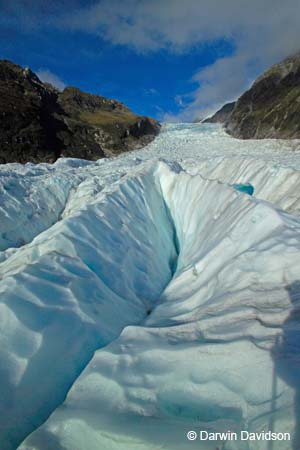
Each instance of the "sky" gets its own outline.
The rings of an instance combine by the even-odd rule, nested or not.
[[[62,90],[66,86],[76,86],[85,91],[120,100],[137,113],[154,117],[161,121],[188,121],[211,114],[225,103],[237,99],[251,84],[255,78],[272,64],[300,50],[300,0],[104,0],[0,0],[0,58],[10,60],[22,66],[29,66],[44,81],[50,82]]]

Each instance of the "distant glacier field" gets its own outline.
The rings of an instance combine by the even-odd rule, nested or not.
[[[219,125],[183,124],[166,124],[157,138],[144,149],[93,162],[76,159],[60,159],[54,164],[9,164],[0,166],[0,450],[184,450],[192,448],[206,450],[300,450],[300,141],[266,140],[242,141],[229,137]],[[235,185],[252,187],[253,195],[242,192]],[[234,434],[249,438],[234,440]]]

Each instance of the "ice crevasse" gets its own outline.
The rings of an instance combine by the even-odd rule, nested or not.
[[[269,203],[239,192],[227,184],[186,173],[177,163],[144,163],[114,184],[110,190],[92,195],[84,205],[74,199],[72,208],[65,217],[8,257],[1,263],[2,279],[0,284],[3,331],[1,350],[1,386],[5,388],[1,428],[3,449],[40,450],[176,449],[199,448],[199,441],[189,442],[186,438],[186,431],[203,429],[212,431],[269,430],[290,432],[293,442],[273,442],[273,449],[296,449],[300,368],[298,359],[300,330],[298,317],[300,289],[300,220]],[[225,450],[268,450],[268,442],[228,442],[222,444]],[[203,450],[216,449],[216,442],[200,442]]]

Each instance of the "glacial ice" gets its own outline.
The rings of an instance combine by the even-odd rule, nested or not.
[[[293,442],[272,442],[272,450],[297,450],[297,426],[299,422],[300,336],[299,308],[300,288],[300,221],[298,216],[300,203],[300,158],[294,148],[281,148],[283,155],[277,154],[278,142],[246,143],[228,138],[217,126],[171,125],[145,150],[90,164],[79,160],[59,160],[55,165],[1,166],[5,184],[10,177],[15,183],[14,197],[4,191],[3,213],[9,222],[10,236],[6,234],[6,221],[1,228],[3,243],[0,289],[1,371],[0,435],[1,450],[120,450],[181,449],[192,448],[236,450],[269,450],[269,442],[189,442],[186,437],[188,430],[235,431],[243,429],[256,432],[269,429],[291,433]],[[44,204],[46,189],[51,200],[57,195],[58,211],[50,207],[40,228],[39,206]],[[256,187],[253,197],[234,189],[231,185],[248,183]],[[18,210],[22,221],[22,243],[16,221]]]
[[[241,192],[245,193],[249,195],[253,195],[254,191],[254,187],[249,183],[241,183],[239,184],[233,184],[232,187],[237,190]]]

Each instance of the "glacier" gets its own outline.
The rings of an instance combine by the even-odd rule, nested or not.
[[[219,125],[169,124],[149,146],[142,150],[95,162],[62,158],[54,164],[9,164],[0,166],[0,304],[1,380],[0,433],[1,450],[65,450],[182,449],[191,448],[238,450],[299,450],[300,381],[300,146],[298,141],[242,141],[230,138]],[[187,441],[188,430],[216,432],[265,431],[290,432],[292,441],[241,441],[211,442]],[[234,185],[253,186],[253,197],[236,189]]]

